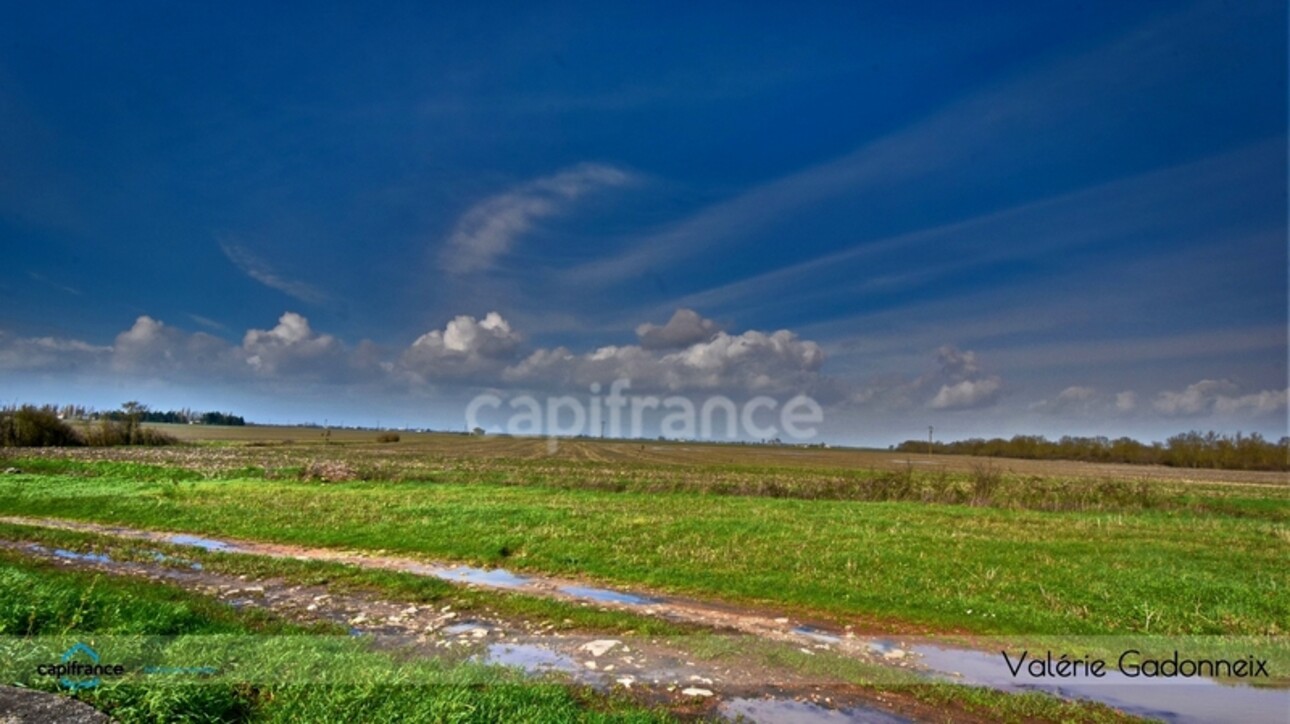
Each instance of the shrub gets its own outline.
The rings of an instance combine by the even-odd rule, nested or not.
[[[972,504],[980,506],[988,505],[993,502],[1003,480],[1001,472],[989,465],[984,466],[976,465],[971,476],[972,492]]]
[[[160,431],[132,423],[106,419],[104,419],[88,428],[85,434],[85,443],[91,446],[102,447],[129,445],[158,446],[175,444],[179,441],[174,437]]]
[[[79,435],[68,425],[60,419],[52,409],[38,408],[32,405],[25,405],[16,409],[10,408],[0,413],[0,446],[13,447],[78,446],[84,444]]]
[[[376,439],[377,443],[396,443],[400,441],[400,436],[398,433],[386,432],[379,435]]]

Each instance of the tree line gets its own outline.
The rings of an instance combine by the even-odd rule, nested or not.
[[[121,409],[102,412],[76,405],[29,405],[0,407],[0,447],[91,446],[95,447],[125,445],[167,445],[179,442],[176,438],[154,428],[144,427],[144,423],[166,423],[222,425],[245,425],[244,419],[229,413],[195,413],[190,410],[162,412],[149,410],[147,406],[136,401],[123,403]]]
[[[998,438],[989,439],[975,438],[959,441],[930,443],[925,440],[906,440],[893,448],[902,452],[970,455],[975,456],[1140,464],[1156,464],[1174,467],[1251,470],[1290,470],[1290,437],[1282,437],[1277,443],[1267,440],[1257,433],[1228,435],[1214,432],[1191,431],[1170,437],[1164,442],[1145,443],[1126,437],[1117,438],[1064,436],[1056,441],[1040,436],[1018,435],[1010,439]]]
[[[134,410],[121,409],[117,410],[101,411],[82,405],[42,405],[36,408],[53,414],[65,421],[93,421],[102,420],[127,421],[132,415],[137,416],[139,422],[150,423],[193,424],[232,426],[246,426],[244,417],[225,412],[200,412],[185,408],[178,410],[162,411],[148,409],[147,405],[139,405],[140,409]],[[0,412],[11,412],[17,408],[9,405]],[[138,403],[127,403],[127,405],[138,405]]]

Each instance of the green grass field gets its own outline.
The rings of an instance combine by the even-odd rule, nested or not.
[[[1290,485],[1264,474],[1143,468],[1122,473],[1113,466],[948,459],[929,463],[890,453],[701,445],[476,438],[451,435],[413,435],[381,445],[366,430],[337,433],[330,444],[293,438],[316,431],[252,428],[167,448],[28,450],[0,461],[22,472],[0,475],[0,515],[53,517],[251,540],[374,551],[416,558],[459,561],[754,606],[870,630],[957,635],[1282,635],[1290,614],[1286,555],[1290,550]],[[189,710],[253,720],[355,720],[411,712],[413,717],[460,720],[654,718],[661,715],[556,685],[525,685],[487,670],[428,662],[416,673],[432,687],[389,685],[405,674],[362,652],[349,652],[370,685],[329,687],[325,694],[282,683],[268,693],[228,687],[197,693],[134,684],[96,691],[94,704],[127,720],[154,720]],[[265,614],[230,613],[224,605],[164,588],[69,573],[4,554],[1,560],[10,592],[1,608],[6,633],[24,635],[50,630],[296,632]],[[322,563],[197,553],[212,571],[371,592],[395,600],[430,602],[528,620],[554,621],[571,630],[668,636],[682,631],[665,621],[533,596],[464,589],[429,578]],[[1008,720],[1116,719],[1110,710],[955,686],[919,684],[913,701]],[[107,553],[122,561],[152,555],[131,543],[91,534],[3,525],[2,537]],[[113,611],[121,618],[77,619],[90,608]],[[686,634],[690,646],[720,646],[720,640]],[[820,664],[803,655],[798,667]]]
[[[435,659],[399,660],[373,650],[329,627],[292,625],[255,610],[237,611],[221,602],[164,585],[63,570],[0,550],[0,635],[23,639],[0,638],[5,654],[0,665],[6,683],[17,681],[51,691],[59,688],[55,679],[32,675],[34,662],[51,660],[37,652],[46,639],[64,641],[89,640],[110,656],[138,657],[151,664],[177,668],[208,660],[220,649],[239,669],[229,679],[171,681],[160,677],[104,678],[100,685],[80,691],[75,695],[122,722],[196,721],[319,722],[386,721],[666,721],[669,716],[555,683],[533,682],[510,670],[467,663],[446,663]],[[166,646],[146,646],[161,639]]]
[[[16,460],[28,473],[0,478],[0,509],[10,514],[54,516],[271,541],[371,549],[574,576],[661,591],[773,605],[849,621],[884,621],[925,630],[1021,634],[1279,634],[1290,619],[1286,568],[1290,503],[1285,486],[1146,482],[994,474],[984,485],[970,473],[897,473],[793,465],[780,467],[495,457],[464,459],[402,443],[397,446],[249,447],[242,443],[134,453],[147,462]],[[329,484],[298,480],[307,462],[320,460],[373,480]]]
[[[0,580],[7,585],[0,598],[0,677],[50,690],[50,680],[30,676],[33,662],[50,660],[72,640],[86,640],[137,653],[143,662],[180,667],[198,662],[238,662],[222,681],[203,680],[110,682],[78,696],[124,721],[218,720],[223,721],[342,721],[353,717],[416,721],[490,721],[497,717],[530,721],[663,721],[671,718],[665,708],[642,709],[627,698],[521,680],[493,668],[381,656],[372,652],[329,623],[302,627],[254,609],[236,611],[219,601],[162,584],[72,572],[7,551],[0,551]],[[158,549],[170,553],[176,566],[199,559],[207,570],[258,580],[270,578],[305,585],[325,584],[330,592],[363,591],[396,601],[452,605],[453,610],[489,612],[548,622],[556,629],[660,637],[684,647],[689,657],[726,666],[753,665],[794,671],[826,681],[848,682],[887,697],[896,696],[935,718],[1017,722],[1125,722],[1135,720],[1103,705],[1065,701],[1038,693],[1015,694],[924,679],[906,670],[839,657],[811,655],[792,646],[692,630],[627,613],[590,609],[560,602],[462,588],[412,574],[366,570],[338,564],[197,551],[155,542],[141,543],[98,534],[4,524],[0,528],[4,540],[38,542],[48,546],[110,554],[114,561],[154,561]],[[138,645],[164,635],[164,647]]]

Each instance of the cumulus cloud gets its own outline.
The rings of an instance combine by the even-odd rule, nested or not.
[[[1215,380],[1206,379],[1190,385],[1181,391],[1161,391],[1151,404],[1157,412],[1169,416],[1196,416],[1214,414],[1230,416],[1243,413],[1259,416],[1286,412],[1289,390],[1264,390],[1256,393],[1242,394],[1238,385],[1226,379]]]
[[[27,338],[18,338],[0,332],[0,369],[31,371],[67,371],[96,366],[109,359],[112,352],[112,347],[89,344],[83,341],[51,337]]]
[[[952,379],[961,380],[968,380],[980,373],[975,352],[971,351],[962,351],[952,345],[944,345],[937,350],[936,359],[942,374]]]
[[[988,406],[997,400],[1002,384],[1000,377],[990,377],[978,380],[964,380],[954,384],[943,385],[938,392],[928,404],[932,409],[947,410],[970,409]]]
[[[818,344],[787,330],[768,332],[750,330],[737,335],[717,332],[708,339],[670,350],[637,345],[605,346],[586,354],[576,355],[564,348],[538,350],[505,371],[504,378],[511,382],[581,387],[596,382],[606,383],[619,378],[631,379],[634,389],[664,391],[709,390],[733,393],[769,393],[804,390],[820,384],[819,369],[825,357]]]
[[[1032,411],[1051,414],[1089,413],[1106,401],[1093,387],[1075,385],[1064,389],[1051,399],[1045,399],[1029,406]]]
[[[327,295],[311,285],[303,282],[283,277],[261,258],[242,246],[227,241],[220,244],[221,249],[227,258],[244,273],[264,285],[284,293],[301,301],[312,304],[320,304],[327,301]]]
[[[330,374],[336,371],[336,366],[345,362],[342,358],[344,350],[340,342],[331,335],[314,333],[306,317],[293,312],[286,312],[280,317],[277,325],[267,330],[250,329],[244,334],[241,350],[245,364],[260,374],[296,373]]]
[[[467,315],[460,315],[449,321],[443,330],[432,330],[417,338],[403,355],[402,362],[405,368],[424,380],[447,378],[480,377],[499,373],[508,361],[512,361],[523,339],[500,314],[494,311],[480,319]]]
[[[886,413],[904,412],[918,408],[949,411],[988,407],[998,401],[1004,388],[1003,380],[998,375],[988,374],[975,351],[962,350],[953,345],[942,345],[930,355],[935,364],[932,370],[914,377],[898,372],[888,372],[872,377],[858,385],[835,386],[840,398],[848,405]]]
[[[938,349],[936,355],[939,371],[929,378],[925,377],[915,383],[914,387],[921,387],[929,381],[942,381],[941,386],[935,395],[928,401],[927,406],[937,410],[957,410],[987,407],[996,403],[1003,386],[1002,379],[996,375],[987,376],[982,373],[975,352],[960,350],[952,345],[945,345]]]
[[[819,345],[785,330],[770,332],[751,330],[737,335],[719,331],[716,324],[689,310],[679,310],[666,325],[644,324],[636,329],[640,344],[606,345],[581,354],[564,347],[530,349],[521,356],[522,337],[498,312],[492,312],[480,319],[465,315],[454,318],[441,330],[433,330],[421,336],[403,353],[398,366],[419,382],[472,381],[483,384],[582,392],[595,383],[607,385],[618,379],[629,379],[635,391],[711,390],[733,393],[769,393],[792,390],[798,392],[822,384],[818,371],[825,357]]]
[[[1116,409],[1121,412],[1129,412],[1137,408],[1138,400],[1136,393],[1132,391],[1122,391],[1116,395],[1114,404]]]
[[[1290,397],[1290,388],[1280,390],[1265,390],[1255,393],[1233,397],[1221,396],[1216,399],[1214,407],[1216,413],[1223,415],[1234,415],[1247,412],[1259,415],[1283,414],[1287,411],[1288,401]]]
[[[627,377],[638,391],[707,390],[750,394],[833,390],[819,371],[825,357],[819,345],[788,330],[727,333],[690,310],[683,310],[664,325],[643,325],[638,334],[643,344],[607,345],[580,354],[563,347],[522,350],[523,336],[495,310],[479,318],[463,314],[420,336],[401,352],[387,352],[366,341],[351,349],[334,336],[315,331],[307,318],[297,312],[284,312],[273,327],[249,329],[237,345],[203,332],[189,332],[147,315],[140,316],[108,346],[98,347],[74,340],[0,338],[0,364],[9,369],[67,369],[216,380],[286,380],[354,382],[379,374],[387,383],[501,385],[581,392],[594,382],[605,384]]]
[[[0,369],[79,372],[213,382],[261,380],[357,382],[373,380],[373,374],[390,366],[376,359],[370,343],[365,342],[353,351],[333,336],[314,332],[306,318],[294,312],[284,313],[273,328],[247,330],[240,345],[203,332],[192,333],[147,315],[140,316],[108,346],[96,346],[77,340],[51,338],[19,339],[0,337]]]
[[[604,345],[587,351],[562,347],[526,347],[523,335],[498,312],[454,317],[399,349],[382,348],[366,340],[350,347],[335,336],[316,331],[305,316],[288,310],[271,327],[249,329],[238,342],[180,328],[148,315],[139,316],[107,345],[55,337],[22,338],[0,331],[0,371],[128,376],[179,381],[291,384],[373,385],[403,392],[431,386],[509,388],[552,394],[585,394],[591,386],[628,378],[633,392],[644,394],[700,392],[738,396],[807,394],[824,404],[852,405],[896,411],[923,408],[946,411],[978,409],[997,403],[1006,386],[973,351],[945,345],[934,353],[935,369],[915,378],[892,373],[861,388],[822,373],[826,355],[820,345],[789,330],[729,332],[692,310],[680,309],[665,323],[646,323],[635,328],[636,343]],[[1130,389],[1112,394],[1086,385],[1072,385],[1030,407],[1032,411],[1066,415],[1190,417],[1208,416],[1231,423],[1285,416],[1290,389],[1246,389],[1227,379],[1205,379],[1178,390],[1167,390],[1144,399]]]
[[[596,190],[628,184],[634,178],[625,171],[601,164],[584,163],[548,176],[534,180],[482,201],[465,212],[454,229],[441,256],[441,265],[447,271],[460,274],[480,271],[490,268],[496,259],[509,251],[518,237],[529,231],[537,221],[562,214],[577,200]]]
[[[649,349],[676,349],[711,340],[720,329],[716,322],[704,318],[693,310],[681,308],[676,311],[666,324],[660,325],[645,323],[638,326],[635,330],[642,348]]]
[[[111,363],[114,370],[125,372],[161,372],[172,371],[193,373],[217,369],[228,362],[230,358],[228,344],[216,337],[202,333],[190,334],[143,314],[129,329],[117,335],[111,348]]]

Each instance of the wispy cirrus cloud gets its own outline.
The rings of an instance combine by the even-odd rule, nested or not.
[[[308,283],[284,277],[263,259],[241,245],[226,240],[220,243],[220,247],[227,258],[245,274],[264,285],[301,301],[312,304],[323,304],[329,300],[328,295]]]
[[[993,174],[1007,175],[1036,170],[1050,156],[1098,139],[1103,130],[1070,127],[1071,134],[1052,133],[1088,103],[1087,97],[1070,89],[1098,88],[1105,107],[1136,106],[1183,71],[1179,64],[1203,64],[1203,54],[1186,51],[1209,43],[1213,28],[1240,21],[1203,3],[1158,17],[1086,52],[1054,61],[945,105],[921,119],[838,156],[758,184],[704,208],[658,232],[641,235],[610,255],[566,271],[564,283],[605,287],[675,265],[679,260],[729,250],[775,224],[789,224],[805,211],[843,197],[861,205],[874,193],[886,193],[896,186],[930,185],[974,173],[981,157],[998,155]],[[1028,154],[1002,154],[1003,149],[1018,149],[1018,138],[1031,144]],[[1131,75],[1122,72],[1127,66],[1136,69]]]
[[[82,292],[78,289],[61,283],[36,272],[28,271],[27,274],[32,279],[48,285],[65,293],[77,296],[81,296]]]
[[[440,258],[442,268],[452,273],[461,274],[484,271],[492,267],[497,259],[510,251],[519,237],[531,230],[538,221],[566,213],[575,202],[588,194],[601,189],[626,185],[635,179],[630,173],[608,165],[583,163],[548,176],[535,179],[478,202],[463,214],[449,238]]]
[[[227,326],[220,322],[204,316],[191,313],[186,314],[189,319],[205,327],[219,331],[227,331]]]

